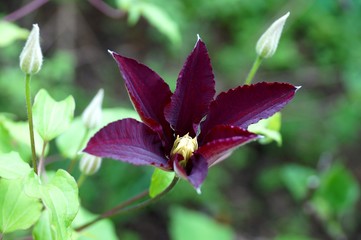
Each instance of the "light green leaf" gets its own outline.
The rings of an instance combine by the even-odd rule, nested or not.
[[[0,153],[6,153],[10,152],[13,148],[12,144],[12,140],[9,132],[6,128],[2,123],[0,119]]]
[[[44,141],[48,142],[56,137],[65,131],[69,127],[74,115],[75,103],[72,95],[63,100],[58,102],[51,98],[45,89],[41,89],[35,97],[33,108],[34,127],[36,128],[39,134],[43,139]]]
[[[29,165],[21,159],[20,155],[16,152],[10,152],[12,153],[2,154],[0,156],[0,177],[8,179],[12,179],[21,178],[25,176],[32,170]]]
[[[14,122],[14,121],[7,118],[3,118],[1,119],[0,120],[0,125],[4,126],[4,127],[8,132],[11,138],[11,143],[13,147],[12,149],[16,148],[19,153],[24,160],[29,160],[31,156],[30,140],[29,127],[27,122]],[[43,142],[41,138],[37,132],[34,132],[35,144],[36,152],[38,156],[40,156]]]
[[[321,177],[320,185],[315,194],[313,201],[317,209],[321,211],[325,215],[341,215],[355,207],[355,203],[359,200],[360,196],[360,190],[358,182],[350,172],[350,171],[340,164],[334,166],[323,175]]]
[[[102,114],[103,114],[101,127],[100,127],[90,132],[83,143],[81,144],[82,141],[86,132],[86,129],[82,122],[80,117],[75,118],[71,124],[68,130],[66,131],[60,136],[56,140],[56,144],[61,154],[65,157],[72,159],[77,156],[78,152],[82,150],[89,139],[89,138],[101,128],[111,122],[124,118],[132,118],[139,119],[139,117],[135,111],[130,109],[122,108],[114,108],[110,109],[103,109]]]
[[[229,226],[221,224],[217,222],[211,218],[203,214],[196,212],[177,207],[172,209],[170,214],[171,220],[170,231],[171,239],[176,240],[202,239],[213,240],[231,240],[235,239],[235,233]]]
[[[254,124],[252,124],[248,127],[248,131],[258,134],[262,135],[265,137],[260,139],[259,138],[259,142],[263,144],[267,144],[273,141],[275,141],[280,147],[282,144],[282,137],[280,133],[281,125],[281,113],[279,112],[267,119],[263,119],[258,122]]]
[[[111,240],[117,240],[116,232],[113,223],[108,219],[104,219],[78,233],[78,237],[77,240],[104,240],[102,239]],[[82,208],[80,208],[80,209],[72,225],[73,225],[74,228],[81,226],[83,224],[87,223],[92,220],[94,220],[97,216]]]
[[[153,25],[156,29],[169,38],[169,39],[174,45],[179,46],[181,42],[181,35],[177,24],[167,13],[157,6],[153,4],[149,3],[142,3],[140,7],[142,15],[149,21],[149,23]]]
[[[162,169],[155,168],[151,180],[150,188],[149,189],[149,193],[150,197],[154,198],[155,197],[162,192],[170,185],[174,178],[175,174],[174,172],[169,172],[161,170]]]
[[[24,180],[20,178],[18,179],[8,180],[0,177],[0,232],[5,233],[12,232],[16,230],[25,229],[30,227],[39,219],[42,209],[42,205],[39,199],[28,196],[24,191]]]
[[[49,210],[45,209],[42,213],[39,220],[35,225],[33,229],[32,233],[34,240],[54,240],[53,236],[52,238],[51,230],[52,228],[50,220],[50,215]]]
[[[16,40],[21,39],[26,39],[29,33],[30,32],[26,29],[18,27],[16,24],[6,21],[0,21],[0,35],[2,36],[0,39],[0,47],[5,47],[9,45]]]
[[[76,182],[72,176],[65,171],[60,169],[56,173],[49,183],[42,188],[41,191],[42,199],[47,211],[48,216],[46,217],[50,220],[52,240],[57,240],[68,239],[72,231],[70,226],[75,217],[77,213],[79,208],[78,189]],[[37,226],[38,231],[43,231],[41,226]],[[40,233],[34,231],[34,235],[40,236]],[[38,238],[41,239],[46,239],[44,238]]]
[[[285,185],[288,189],[294,198],[295,200],[299,200],[299,201],[305,198],[308,190],[309,188],[310,180],[312,180],[312,176],[315,177],[315,170],[314,170],[310,168],[294,164],[289,164],[283,168],[281,172],[281,176]]]

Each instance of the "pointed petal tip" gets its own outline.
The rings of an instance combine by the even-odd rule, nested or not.
[[[296,90],[295,89],[296,93],[302,86],[295,86]]]
[[[199,187],[195,189],[198,195],[201,195],[201,186],[199,186]]]
[[[198,35],[197,33],[197,41],[202,41],[202,40],[199,33]]]
[[[109,50],[107,50],[109,54],[110,54],[114,57],[115,52],[108,49]]]

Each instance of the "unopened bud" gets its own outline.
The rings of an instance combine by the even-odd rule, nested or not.
[[[277,48],[280,37],[283,30],[284,25],[290,13],[289,12],[274,22],[264,33],[260,38],[257,43],[256,46],[256,51],[259,56],[263,58],[268,58],[272,56],[275,52]]]
[[[102,118],[102,103],[104,95],[104,90],[100,89],[96,95],[92,100],[88,106],[87,106],[82,115],[82,120],[85,126],[89,129],[93,129],[97,127],[101,124]]]
[[[25,45],[20,55],[20,66],[21,70],[27,74],[35,74],[41,69],[43,58],[41,49],[40,44],[39,28],[37,24],[33,24],[33,28],[28,37]]]
[[[79,168],[82,173],[86,175],[92,175],[96,173],[99,169],[101,165],[102,161],[102,158],[98,157],[88,154],[84,154],[81,159],[80,161]]]

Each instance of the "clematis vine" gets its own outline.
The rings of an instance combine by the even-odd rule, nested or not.
[[[251,85],[240,86],[221,93],[215,99],[215,82],[210,59],[204,42],[199,38],[193,50],[186,60],[177,80],[176,91],[172,93],[169,87],[158,74],[146,66],[134,60],[110,51],[117,64],[122,75],[131,100],[142,121],[128,118],[112,122],[97,132],[89,141],[84,152],[103,158],[110,158],[138,165],[151,165],[169,171],[175,171],[177,175],[189,181],[198,190],[208,174],[208,168],[220,162],[226,158],[238,147],[260,137],[260,136],[246,130],[249,125],[271,116],[282,109],[293,97],[298,88],[287,83],[269,83],[263,82]]]

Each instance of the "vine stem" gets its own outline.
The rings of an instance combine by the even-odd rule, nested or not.
[[[39,160],[38,171],[38,176],[41,176],[43,170],[45,170],[45,150],[48,143],[47,141],[43,141],[43,143],[41,155]]]
[[[149,195],[149,190],[147,190],[133,197],[126,201],[121,203],[115,207],[108,211],[98,216],[98,217],[91,221],[75,229],[78,232],[83,230],[88,227],[105,218],[111,217],[117,215],[123,214],[131,211],[136,210],[143,208],[160,199],[166,194],[173,189],[177,182],[178,182],[178,178],[176,175],[173,180],[169,186],[162,192],[158,195],[153,198],[149,198],[135,205],[131,206],[130,205],[143,198],[148,195]]]
[[[84,182],[86,178],[86,175],[83,173],[81,173],[81,174],[77,181],[78,187],[79,189],[81,186]]]
[[[37,9],[49,1],[50,0],[34,0],[20,8],[15,11],[4,17],[4,20],[9,21],[15,21],[23,17]]]
[[[36,153],[35,146],[34,134],[33,125],[32,110],[31,95],[30,86],[31,76],[30,74],[26,74],[26,83],[25,87],[26,101],[27,110],[28,120],[29,125],[30,139],[32,155],[32,163],[34,170],[35,173],[37,173]]]
[[[77,149],[77,151],[76,155],[72,158],[68,168],[68,172],[71,173],[73,170],[75,166],[78,155],[79,150],[80,151],[84,144],[87,139],[88,136],[90,132],[90,129],[88,128],[86,128],[86,130],[80,143]]]
[[[251,84],[252,81],[258,69],[262,62],[263,58],[259,56],[258,55],[254,62],[252,67],[245,81],[246,86],[247,85]]]

